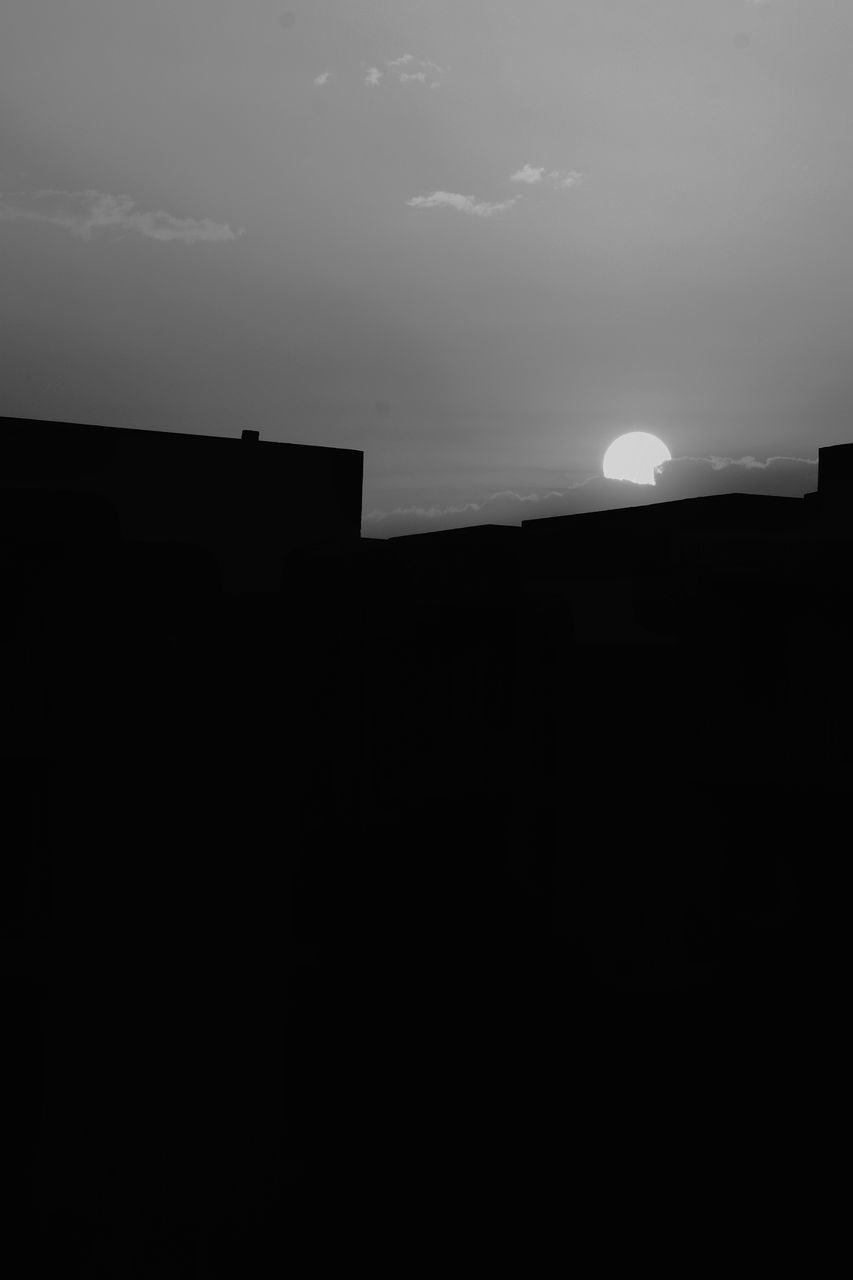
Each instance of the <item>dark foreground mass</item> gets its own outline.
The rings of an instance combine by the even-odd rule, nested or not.
[[[849,768],[849,541],[812,503],[745,501],[658,513],[656,526],[621,512],[592,526],[479,530],[382,542],[313,536],[283,551],[273,588],[229,589],[204,546],[91,535],[79,540],[4,524],[4,791],[8,880],[5,972],[16,1069],[10,1199],[33,1270],[50,1256],[65,1275],[256,1274],[295,1263],[298,1249],[356,1257],[428,1236],[427,1251],[462,1217],[470,1228],[503,1205],[611,1223],[618,1206],[695,1187],[725,1158],[731,1187],[749,1171],[763,1193],[790,1194],[831,1126],[847,872],[841,857]]]

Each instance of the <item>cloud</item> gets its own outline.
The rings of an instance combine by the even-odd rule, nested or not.
[[[514,197],[507,201],[497,203],[477,202],[474,197],[460,194],[441,191],[435,191],[431,195],[415,197],[405,202],[411,207],[430,208],[445,206],[450,207],[472,216],[487,217],[507,209],[513,205],[519,197]]]
[[[443,74],[442,68],[432,61],[427,59],[415,59],[413,55],[407,53],[398,58],[389,60],[385,64],[396,76],[400,83],[405,83],[411,81],[425,83],[429,73],[434,73],[439,78],[431,80],[431,88],[440,87],[440,79]],[[404,70],[401,68],[413,66],[419,68],[415,70]]]
[[[520,493],[509,489],[495,492],[482,501],[443,507],[436,505],[398,507],[390,511],[370,510],[363,521],[378,537],[488,524],[519,525],[523,520],[607,510],[700,496],[738,492],[777,496],[798,497],[817,488],[817,459],[772,457],[761,463],[753,458],[686,458],[676,458],[660,466],[656,486],[637,485],[627,481],[609,480],[600,475],[589,476],[563,488],[537,493]]]
[[[330,78],[331,72],[325,71],[313,79],[313,83],[318,86],[325,85]]]
[[[578,171],[573,170],[560,172],[562,171],[553,170],[548,175],[549,179],[553,180],[554,186],[561,189],[568,189],[580,183],[583,179],[583,174]]]
[[[749,455],[738,459],[714,456],[707,458],[686,457],[673,459],[657,469],[658,477],[655,489],[660,497],[673,498],[730,492],[736,492],[801,497],[804,493],[817,487],[817,460],[777,456],[771,456],[762,462]]]
[[[510,181],[518,183],[533,184],[540,182],[544,173],[544,166],[536,168],[526,163],[523,167],[511,175]]]
[[[416,59],[411,53],[406,53],[396,58],[386,60],[384,66],[389,74],[394,76],[399,83],[413,82],[426,83],[429,75],[434,73],[438,78],[431,80],[430,87],[434,89],[440,87],[443,70],[437,64],[427,59]],[[386,71],[374,66],[368,69],[364,80],[365,86],[378,87]]]
[[[207,219],[178,218],[162,210],[145,212],[135,211],[135,201],[124,195],[115,196],[92,189],[76,192],[53,189],[41,189],[25,199],[23,204],[8,204],[0,194],[0,218],[41,222],[58,226],[83,239],[91,239],[94,233],[111,229],[135,232],[147,238],[163,241],[181,240],[185,243],[230,241],[243,234],[242,229],[232,230],[230,226]]]
[[[485,504],[472,503],[443,507],[432,506],[428,507],[422,507],[415,505],[407,507],[400,507],[391,512],[384,512],[377,510],[373,510],[367,513],[364,518],[367,522],[375,523],[396,517],[413,517],[431,520],[440,519],[449,516],[480,512]],[[475,523],[481,523],[478,519]]]
[[[545,175],[545,166],[538,167],[527,163],[510,176],[510,181],[515,183],[534,184],[540,183]],[[546,174],[556,188],[567,189],[578,184],[584,176],[578,171],[574,170],[566,171],[552,170]]]

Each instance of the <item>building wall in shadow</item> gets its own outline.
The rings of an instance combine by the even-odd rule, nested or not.
[[[831,956],[820,886],[844,887],[829,833],[849,790],[850,545],[819,519],[822,502],[732,496],[379,541],[358,538],[361,456],[246,440],[157,439],[53,423],[28,439],[19,423],[0,507],[6,681],[3,749],[10,830],[22,860],[8,884],[43,920],[42,984],[47,990],[42,1182],[57,1205],[81,1215],[247,1216],[266,1196],[287,1195],[279,1173],[297,1157],[320,1182],[330,1161],[354,1183],[413,1134],[400,1120],[412,1096],[430,1093],[429,1124],[453,1142],[452,1088],[417,1079],[425,1044],[453,1044],[453,1060],[494,1068],[485,1046],[512,1042],[519,1057],[538,1035],[559,1058],[606,1034],[614,993],[638,999],[715,993],[728,1007],[776,997],[781,1004]],[[27,795],[37,798],[40,836],[32,839]],[[281,466],[287,511],[277,508],[275,470]],[[331,493],[329,520],[315,513]]]
[[[853,444],[843,444],[819,448],[818,453],[818,504],[822,521],[831,528],[849,533],[851,529],[850,503],[851,483],[853,479]]]
[[[136,543],[194,543],[218,558],[224,588],[278,590],[282,557],[295,546],[328,537],[360,537],[363,454],[357,451],[263,441],[249,431],[240,439],[5,418],[0,420],[0,472],[3,489],[26,490],[35,504],[34,490],[65,494],[61,503],[42,501],[31,519],[42,520],[45,537],[51,539],[74,504],[71,495],[96,495],[114,507],[121,539]],[[25,503],[18,499],[15,513],[23,519]]]
[[[43,840],[34,850],[7,804],[7,835],[13,842],[20,928],[5,967],[41,1029],[42,1096],[20,1100],[35,1143],[36,1185],[45,1205],[93,1220],[131,1214],[190,1215],[260,1199],[298,1108],[300,1059],[293,1029],[293,880],[300,861],[316,843],[317,813],[337,815],[330,835],[352,827],[358,720],[351,662],[345,658],[336,600],[317,608],[285,565],[293,549],[328,540],[359,543],[362,454],[350,451],[5,419],[0,424],[0,602],[4,667],[2,745],[5,788],[25,770],[35,781]]]

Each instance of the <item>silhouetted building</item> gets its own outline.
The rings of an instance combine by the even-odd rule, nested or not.
[[[829,446],[818,449],[818,487],[820,519],[827,528],[839,531],[853,531],[853,520],[851,516],[851,494],[853,490],[853,444]]]
[[[520,581],[521,567],[521,530],[518,526],[486,525],[397,536],[388,540],[392,558],[397,566],[404,592],[432,599],[442,598],[448,605],[507,607],[515,604]]]
[[[599,512],[382,539],[361,539],[362,453],[265,441],[248,429],[237,439],[0,418],[0,593],[26,602],[0,636],[6,680],[0,746],[6,842],[16,855],[3,882],[30,951],[15,943],[16,974],[47,989],[43,1063],[19,1069],[20,1091],[44,1069],[25,1120],[42,1116],[36,1180],[52,1214],[132,1221],[148,1209],[167,1222],[251,1217],[264,1197],[288,1199],[282,1153],[307,1165],[312,1195],[345,1132],[359,1161],[374,1141],[373,1059],[424,1041],[424,1026],[466,1044],[516,1042],[528,1054],[535,1023],[550,1044],[555,1009],[590,1010],[584,1043],[596,1043],[614,1008],[599,992],[717,988],[751,1012],[768,970],[765,945],[733,952],[753,898],[761,905],[783,839],[805,850],[816,823],[819,875],[832,870],[826,796],[807,802],[830,766],[843,812],[853,685],[848,674],[853,608],[836,598],[849,580],[849,539],[816,530],[821,503],[843,513],[853,445],[822,451],[820,500],[726,494]],[[242,596],[185,589],[220,583]],[[113,574],[130,592],[100,591]]]
[[[741,539],[752,536],[771,537],[799,534],[804,518],[804,504],[797,498],[735,493],[699,497],[596,512],[530,519],[523,522],[525,561],[530,575],[559,573],[562,577],[641,577],[664,572],[693,557],[700,545],[708,546],[708,539]]]
[[[140,544],[190,544],[215,557],[225,589],[278,590],[283,559],[292,549],[324,538],[360,539],[363,454],[359,451],[260,440],[257,432],[244,431],[241,439],[22,419],[4,418],[0,420],[0,466],[4,538],[30,522],[24,541],[54,541],[98,523],[101,534]]]

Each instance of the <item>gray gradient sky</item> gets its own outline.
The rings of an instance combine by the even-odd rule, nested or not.
[[[365,450],[365,534],[460,523],[453,506],[501,520],[527,518],[534,504],[595,474],[612,437],[637,427],[661,434],[676,459],[816,458],[818,446],[853,440],[853,283],[851,158],[853,3],[844,0],[286,0],[10,0],[0,21],[0,309],[3,357],[0,414],[229,435],[251,426],[265,437]],[[814,466],[727,467],[707,462],[703,473],[725,486],[734,475],[787,493],[815,487]]]

